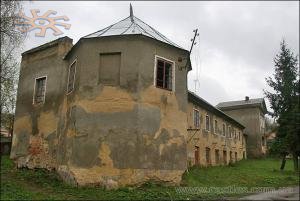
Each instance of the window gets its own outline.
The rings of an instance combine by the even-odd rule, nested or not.
[[[240,132],[238,132],[238,138],[240,142]]]
[[[196,109],[194,109],[194,127],[199,128],[200,126],[200,114],[198,110]]]
[[[226,127],[224,123],[223,125],[223,136],[227,135],[226,134]]]
[[[206,161],[207,165],[209,165],[211,160],[210,159],[210,148],[206,148]]]
[[[99,72],[98,78],[98,82],[107,86],[119,86],[120,84],[120,77],[121,59],[122,55],[121,52],[101,52],[99,58],[99,69],[98,74]]]
[[[223,163],[226,164],[227,164],[227,153],[224,149],[223,154]]]
[[[218,164],[219,164],[220,158],[219,154],[219,150],[216,149],[215,152],[215,163]]]
[[[34,98],[34,104],[39,104],[44,102],[45,100],[46,84],[46,76],[38,78],[35,79]]]
[[[217,134],[218,125],[218,121],[216,119],[215,122],[214,133]]]
[[[231,127],[229,125],[227,128],[227,134],[228,138],[231,138]]]
[[[237,161],[237,152],[235,152],[235,161]]]
[[[70,65],[69,69],[68,82],[67,89],[67,93],[71,93],[73,91],[74,87],[75,80],[76,66],[76,60]]]
[[[205,128],[208,132],[210,129],[210,119],[208,115],[206,115],[206,126]]]
[[[172,82],[173,78],[173,67],[174,63],[161,58],[157,58],[156,61],[156,78],[155,83],[158,88],[160,88],[172,91],[173,89],[173,85],[174,83]]]

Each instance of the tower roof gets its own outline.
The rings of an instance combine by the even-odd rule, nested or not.
[[[173,42],[153,28],[152,27],[133,15],[133,11],[131,5],[130,6],[130,16],[120,21],[105,28],[95,32],[83,37],[84,38],[104,37],[106,36],[127,35],[138,35],[136,34],[144,35],[146,36],[157,40],[163,42],[181,49],[184,49]]]

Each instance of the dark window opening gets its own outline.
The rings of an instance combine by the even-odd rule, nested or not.
[[[210,129],[210,120],[208,115],[206,115],[206,128],[205,128],[208,132]]]
[[[158,59],[156,65],[157,70],[156,75],[156,85],[157,87],[169,90],[172,90],[172,78],[173,80],[172,71],[172,63],[169,62],[161,59]]]
[[[220,158],[219,154],[219,150],[215,150],[215,163],[218,164],[219,164]]]
[[[46,85],[46,77],[44,77],[36,79],[35,88],[34,103],[36,104],[43,103],[45,99]]]
[[[223,136],[227,135],[226,134],[226,128],[224,123],[223,125]]]
[[[225,151],[223,151],[223,163],[226,164],[227,164],[227,152]]]
[[[217,134],[218,130],[218,121],[216,119],[215,122],[214,133]]]
[[[210,148],[206,148],[206,161],[207,165],[210,165],[211,160],[210,157]]]
[[[200,114],[198,110],[194,110],[194,127],[199,128],[200,126]]]

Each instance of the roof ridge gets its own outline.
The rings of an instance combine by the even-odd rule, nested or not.
[[[151,26],[144,22],[144,21],[133,15],[132,6],[130,6],[130,16],[127,17],[111,25],[99,30],[87,35],[86,35],[81,38],[92,38],[108,36],[123,35],[138,34],[146,36],[154,39],[168,44],[181,49],[185,50],[185,49],[175,43],[158,31]]]

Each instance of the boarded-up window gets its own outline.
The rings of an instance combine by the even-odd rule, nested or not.
[[[69,70],[68,79],[67,92],[67,93],[71,93],[73,91],[75,82],[76,65],[76,61],[75,61],[70,65]]]
[[[206,126],[205,128],[208,132],[210,129],[210,119],[208,115],[206,115],[206,125],[205,123]]]
[[[194,109],[194,127],[199,128],[200,126],[200,114],[198,110]]]
[[[36,104],[43,103],[45,100],[46,84],[46,77],[40,77],[42,78],[37,78],[35,81],[34,99],[34,104]]]
[[[156,60],[156,85],[157,87],[169,90],[172,90],[173,85],[172,81],[173,77],[173,63],[160,58]]]
[[[121,53],[119,52],[115,52],[117,53],[101,53],[100,56],[100,63],[99,78],[99,82],[103,84],[112,86],[116,86],[120,84],[120,75],[121,57]]]

